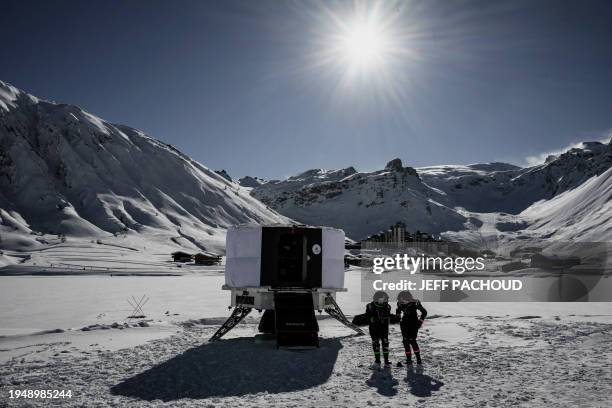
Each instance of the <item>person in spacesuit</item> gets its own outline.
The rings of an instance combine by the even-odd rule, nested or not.
[[[421,355],[421,351],[417,341],[418,332],[422,325],[427,315],[427,311],[422,305],[419,300],[415,299],[409,291],[403,291],[398,294],[397,301],[396,318],[400,320],[400,325],[407,364],[412,364],[412,354],[414,353],[418,366],[422,364]]]
[[[380,366],[381,361],[380,356],[382,343],[382,352],[385,366],[390,365],[389,356],[389,326],[392,313],[388,295],[382,291],[374,293],[373,301],[367,304],[365,313],[369,328],[375,360],[374,364]]]

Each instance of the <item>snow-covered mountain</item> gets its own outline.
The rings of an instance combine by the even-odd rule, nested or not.
[[[210,170],[173,147],[150,137],[139,130],[105,121],[75,106],[41,100],[0,81],[0,230],[2,247],[25,247],[37,245],[36,234],[59,234],[76,237],[104,237],[116,234],[132,234],[193,249],[222,248],[225,228],[229,225],[248,222],[263,223],[286,222],[286,218],[267,208],[224,175]]]
[[[581,147],[573,148],[558,156],[549,156],[543,164],[523,169],[503,163],[481,164],[465,166],[439,166],[419,168],[418,172],[425,183],[446,193],[452,202],[471,211],[484,212],[501,211],[516,214],[541,199],[549,199],[563,192],[576,188],[594,176],[600,175],[612,166],[612,145],[599,142],[584,142]]]
[[[245,177],[234,183],[225,171],[212,171],[168,145],[126,126],[109,123],[74,106],[41,100],[0,81],[0,248],[23,248],[39,246],[41,233],[91,238],[127,235],[174,246],[196,249],[222,249],[225,228],[233,224],[249,222],[265,223],[290,222],[287,216],[303,223],[328,225],[343,228],[349,237],[359,239],[384,229],[397,221],[404,221],[411,231],[418,229],[432,233],[478,229],[485,219],[504,219],[499,232],[523,230],[537,234],[561,234],[565,237],[608,236],[610,220],[601,212],[610,196],[606,182],[612,162],[612,143],[587,142],[560,155],[549,157],[545,163],[527,168],[501,163],[435,166],[416,169],[404,166],[399,159],[391,160],[383,170],[359,173],[354,167],[337,170],[310,170],[284,180],[266,181],[256,177]],[[588,229],[599,233],[590,236],[585,223],[597,220],[599,226],[589,225]],[[480,217],[481,213],[510,213],[493,217]]]
[[[554,210],[560,201],[550,199],[571,192],[572,200],[579,200],[584,192],[583,187],[612,167],[612,143],[586,142],[557,156],[551,156],[542,164],[527,168],[501,163],[435,166],[415,169],[403,167],[399,159],[390,162],[385,169],[369,173],[359,173],[352,167],[336,171],[310,170],[282,181],[273,180],[254,187],[250,193],[281,213],[305,223],[326,223],[344,228],[351,237],[359,239],[399,221],[404,221],[410,230],[420,229],[433,233],[479,228],[484,218],[478,213],[510,213],[494,217],[508,223],[499,230],[525,228],[538,220],[555,218],[559,223],[572,223],[589,212],[599,214],[599,205],[609,198],[609,191],[602,185],[588,192],[588,200],[594,207],[564,218],[562,213]],[[535,204],[542,200],[550,200],[551,205]],[[584,232],[574,230],[573,235],[582,236]],[[608,231],[607,226],[597,231]],[[519,215],[523,210],[527,211],[524,216]]]
[[[603,241],[612,242],[612,167],[602,174],[591,178],[577,188],[566,191],[549,200],[542,200],[530,206],[519,215],[529,225],[524,232],[540,237],[564,241],[575,240],[595,242]]]
[[[349,237],[359,239],[387,228],[399,220],[406,222],[411,229],[418,229],[434,233],[465,228],[466,218],[455,210],[445,205],[447,199],[445,195],[423,183],[414,168],[404,167],[398,158],[389,162],[384,169],[368,173],[357,172],[353,167],[332,171],[326,171],[318,169],[310,170],[282,181],[276,180],[267,182],[253,189],[251,194],[281,213],[296,220],[310,224],[321,224],[343,228]]]

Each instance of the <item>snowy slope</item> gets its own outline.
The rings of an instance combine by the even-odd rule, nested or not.
[[[36,245],[36,233],[61,234],[71,237],[107,237],[113,234],[133,235],[148,239],[152,238],[172,246],[182,246],[193,249],[222,248],[225,228],[230,225],[249,222],[262,223],[285,222],[285,218],[272,211],[222,175],[210,170],[174,148],[130,127],[109,123],[75,106],[41,100],[0,81],[0,230],[2,247],[31,247]]]
[[[503,163],[491,163],[489,164],[455,165],[443,165],[427,167],[417,169],[419,175],[425,184],[440,191],[447,196],[454,206],[458,206],[471,211],[481,212],[500,211],[510,211],[516,203],[509,203],[505,198],[514,178],[521,174],[523,170],[519,167]]]
[[[543,199],[549,199],[563,192],[576,188],[592,177],[603,173],[612,166],[612,145],[599,142],[584,142],[581,147],[573,148],[558,156],[550,156],[543,164],[523,169],[505,163],[478,164],[465,166],[450,165],[419,168],[418,173],[425,183],[444,192],[454,204],[470,211],[483,212],[505,212],[517,214],[532,204]]]
[[[564,192],[549,200],[545,200],[534,204],[521,213],[521,217],[529,222],[529,226],[525,231],[536,235],[558,240],[574,240],[598,242],[603,241],[612,241],[612,169],[608,169],[605,173],[593,177],[575,189]]]
[[[479,221],[468,230],[444,233],[444,238],[466,244],[475,248],[487,248],[501,254],[508,254],[517,248],[549,248],[549,253],[553,254],[562,251],[577,251],[582,255],[588,254],[607,257],[608,246],[590,245],[585,246],[580,243],[612,243],[612,167],[602,174],[593,176],[575,188],[560,193],[548,200],[540,200],[518,214],[509,214],[501,212],[482,213],[462,211],[464,215]]]
[[[354,239],[359,239],[386,229],[397,221],[404,221],[410,230],[418,229],[434,233],[464,228],[465,217],[445,205],[446,199],[444,195],[422,183],[415,170],[410,167],[403,167],[399,158],[387,163],[385,169],[368,173],[360,173],[351,167],[337,171],[311,170],[282,181],[271,181],[254,188],[251,194],[284,215],[305,223],[329,225],[344,229],[348,236]]]

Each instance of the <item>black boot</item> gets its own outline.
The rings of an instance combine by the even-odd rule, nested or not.
[[[406,364],[408,365],[412,364],[412,360],[411,353],[410,351],[406,351],[405,353],[406,357]]]
[[[412,339],[411,338],[410,343],[412,347],[412,351],[414,352],[417,362],[418,365],[422,364],[420,353],[420,349],[416,339]]]
[[[375,358],[375,364],[379,364],[380,366],[380,344],[377,338],[376,340],[372,340],[373,353]]]
[[[389,365],[391,364],[389,360],[389,342],[388,338],[383,338],[382,341],[382,346],[383,354],[385,365]]]

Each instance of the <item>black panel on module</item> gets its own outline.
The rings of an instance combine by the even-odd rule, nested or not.
[[[262,232],[261,261],[261,285],[275,287],[300,287],[307,288],[320,287],[322,282],[322,233],[320,228],[294,227],[277,228],[263,227]]]

